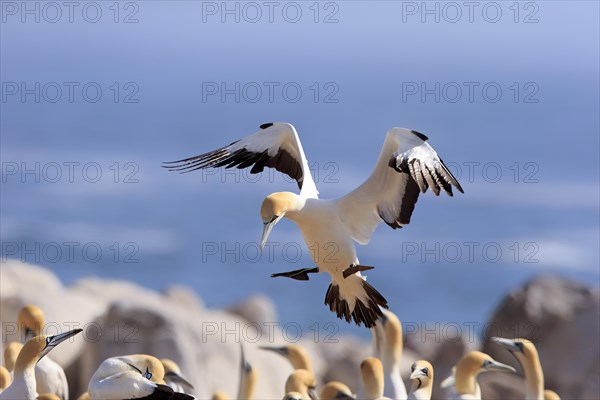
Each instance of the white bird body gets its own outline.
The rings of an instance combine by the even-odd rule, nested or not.
[[[35,374],[37,385],[37,389],[38,393],[50,393],[55,394],[62,399],[69,399],[68,385],[66,376],[63,368],[49,357],[45,357],[39,361],[35,368]]]
[[[128,356],[112,357],[103,361],[91,378],[88,387],[88,392],[92,400],[111,400],[134,399],[149,397],[170,399],[173,395],[173,390],[166,385],[159,384],[164,378],[164,368],[162,363],[154,357],[145,355],[132,355]],[[193,398],[190,396],[181,398]]]
[[[290,219],[298,226],[318,268],[306,269],[273,275],[284,276],[300,280],[308,280],[308,273],[325,272],[331,274],[332,280],[324,302],[341,318],[371,327],[382,314],[379,307],[387,308],[387,300],[361,277],[360,271],[374,268],[359,265],[354,243],[367,244],[375,228],[383,221],[396,230],[409,222],[420,191],[424,192],[430,187],[437,196],[442,189],[452,196],[452,185],[462,192],[460,185],[426,141],[428,137],[415,131],[403,128],[393,128],[389,130],[375,168],[368,179],[351,193],[334,200],[320,199],[298,136],[294,127],[287,123],[270,123],[261,125],[261,130],[229,145],[208,153],[173,162],[165,167],[173,171],[187,172],[208,167],[243,168],[252,166],[251,173],[261,173],[265,166],[274,168],[297,180],[301,193],[279,192],[267,196],[260,208],[264,226],[261,246],[264,246],[272,228],[283,217]]]
[[[145,378],[136,371],[132,370],[128,371],[122,371],[126,366],[113,359],[107,363],[103,363],[100,374],[95,373],[90,382],[88,388],[88,392],[93,400],[113,400],[142,398],[151,395],[155,390],[158,385]],[[105,378],[99,378],[105,374],[108,374]]]

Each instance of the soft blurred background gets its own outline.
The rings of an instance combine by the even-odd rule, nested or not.
[[[179,175],[160,168],[161,163],[212,150],[253,132],[265,121],[289,121],[297,127],[322,198],[342,196],[366,179],[377,158],[386,130],[397,125],[423,132],[461,182],[466,194],[437,198],[430,192],[420,198],[410,226],[397,232],[380,226],[369,245],[358,248],[361,263],[378,267],[367,275],[405,324],[474,324],[479,335],[503,296],[536,276],[551,274],[596,291],[599,285],[599,6],[597,2],[481,2],[470,8],[461,3],[366,1],[277,3],[273,6],[242,2],[153,1],[80,3],[74,8],[41,2],[2,2],[1,47],[2,98],[0,114],[2,174],[0,235],[3,261],[14,259],[47,267],[67,286],[89,276],[126,280],[156,290],[183,284],[195,290],[209,308],[229,307],[255,294],[266,294],[276,304],[279,321],[327,333],[331,323],[342,333],[368,339],[369,331],[339,321],[322,305],[329,278],[320,275],[307,282],[268,278],[271,273],[313,265],[297,228],[289,221],[280,223],[272,233],[270,253],[257,253],[262,226],[258,212],[261,200],[272,191],[295,190],[295,185],[280,174],[210,171]]]

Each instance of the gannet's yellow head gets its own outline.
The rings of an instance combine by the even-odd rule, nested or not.
[[[289,394],[290,393],[295,392],[300,393],[303,399],[307,397],[311,399],[316,400],[317,398],[315,391],[316,385],[316,381],[313,374],[306,370],[302,369],[297,369],[289,376],[286,382],[285,387],[285,392]]]
[[[19,312],[17,319],[17,324],[21,330],[24,335],[24,339],[27,340],[42,334],[42,330],[45,324],[45,319],[43,311],[38,307],[32,304],[28,304],[22,308]]]
[[[324,385],[320,393],[320,400],[353,400],[354,396],[348,386],[340,382],[332,381]]]
[[[555,392],[551,390],[544,390],[544,400],[561,400],[560,396]]]
[[[403,335],[402,326],[397,316],[392,312],[388,310],[382,309],[383,315],[381,319],[384,329],[386,346],[388,347],[387,352],[391,353],[395,359],[395,361],[399,361],[402,356],[403,346]]]
[[[428,361],[424,360],[418,360],[412,364],[411,369],[411,373],[410,378],[413,382],[413,386],[414,390],[418,390],[422,388],[431,387],[433,384],[433,367]]]
[[[298,392],[290,392],[285,394],[282,400],[308,400],[308,399]]]
[[[0,366],[0,393],[10,385],[12,380],[11,377],[10,373],[8,369],[2,366]]]
[[[505,371],[515,372],[514,368],[508,365],[495,361],[490,355],[477,351],[472,351],[461,359],[457,365],[457,374],[463,371],[476,375],[482,372],[491,371]]]
[[[260,212],[263,225],[263,233],[261,241],[261,249],[263,249],[270,233],[273,228],[281,218],[283,218],[288,211],[296,209],[297,199],[297,195],[290,192],[277,192],[271,194],[264,199],[261,206]]]
[[[14,370],[17,371],[24,371],[26,368],[35,366],[35,364],[59,344],[82,331],[82,329],[77,329],[53,336],[48,336],[40,335],[28,340],[20,351],[15,363]]]
[[[360,369],[365,389],[365,395],[369,398],[378,398],[383,397],[384,387],[384,379],[383,366],[380,360],[374,357],[368,357],[360,364]]]
[[[525,367],[529,363],[535,363],[539,362],[539,358],[537,350],[534,344],[530,341],[526,339],[519,338],[513,339],[509,339],[494,337],[490,340],[502,345],[505,348],[518,360],[521,365]]]
[[[515,372],[514,368],[508,365],[495,361],[490,355],[477,351],[472,351],[463,357],[456,366],[456,381],[455,386],[458,394],[474,394],[476,389],[475,380],[478,374],[482,372],[490,371]]]
[[[53,393],[44,393],[38,395],[37,400],[61,400],[61,398],[55,394]]]
[[[3,354],[4,356],[4,360],[6,368],[11,372],[13,371],[16,360],[23,346],[24,345],[18,342],[11,342],[5,349]]]
[[[155,383],[164,384],[165,369],[161,361],[155,357],[145,354],[133,354],[135,355],[122,356],[118,358],[136,370],[147,379]]]
[[[214,392],[211,398],[213,400],[230,400],[229,396],[224,392],[220,390],[216,390],[218,391]]]
[[[173,381],[187,386],[192,389],[194,389],[193,385],[186,379],[182,376],[180,368],[173,360],[169,359],[160,359],[164,369],[164,379],[169,379]]]
[[[291,345],[287,346],[277,347],[263,346],[259,347],[264,350],[272,351],[288,359],[294,369],[304,369],[312,373],[313,371],[309,356],[305,349],[303,347],[296,345]]]

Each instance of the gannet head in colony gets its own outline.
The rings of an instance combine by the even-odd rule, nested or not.
[[[21,330],[22,334],[24,334],[23,338],[23,342],[41,334],[43,326],[45,325],[45,320],[43,311],[39,307],[29,304],[22,308],[19,312],[17,320],[17,324]]]
[[[277,192],[271,194],[264,199],[262,203],[260,212],[263,223],[263,232],[261,242],[261,250],[263,249],[267,241],[269,235],[274,226],[284,217],[287,212],[299,210],[298,201],[298,197],[296,194],[289,192]]]
[[[539,364],[539,357],[535,346],[530,340],[518,338],[514,339],[509,339],[494,337],[491,340],[505,347],[519,362],[525,369],[531,364],[537,361]]]
[[[285,387],[285,392],[289,394],[290,393],[300,393],[303,399],[309,398],[315,400],[318,398],[315,392],[316,385],[316,381],[313,374],[305,370],[301,369],[297,369],[289,376],[286,382]]]
[[[494,360],[492,357],[487,354],[477,351],[472,351],[462,358],[458,363],[456,367],[456,377],[455,387],[458,394],[476,394],[476,378],[479,373],[490,371],[515,372],[514,368]]]
[[[413,390],[417,390],[423,387],[427,387],[431,385],[433,380],[433,369],[432,365],[428,362],[424,360],[418,360],[412,364],[410,378],[412,381],[416,381],[416,386]]]
[[[366,398],[373,399],[377,399],[384,396],[384,381],[383,366],[380,360],[374,357],[368,357],[360,364],[360,370],[364,385]]]
[[[348,386],[340,382],[332,381],[324,385],[320,393],[320,400],[354,400],[354,396]]]
[[[33,362],[36,363],[40,360],[59,344],[61,343],[82,331],[82,329],[77,329],[53,336],[46,336],[40,335],[28,340],[21,350],[15,364],[15,370],[20,368],[25,369],[23,368]]]

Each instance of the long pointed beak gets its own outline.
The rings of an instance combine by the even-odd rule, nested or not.
[[[515,373],[516,371],[514,367],[492,360],[494,361],[488,361],[484,368],[488,371],[512,372]]]
[[[410,378],[411,380],[426,377],[427,375],[419,368],[417,368],[411,373]]]
[[[189,381],[179,374],[172,371],[171,371],[165,375],[165,378],[169,378],[174,381],[178,382],[187,386],[192,389],[194,389],[194,387]]]
[[[42,351],[38,360],[38,362],[55,347],[59,344],[68,339],[83,331],[83,329],[75,329],[70,331],[60,334],[52,336],[46,337],[46,346]]]
[[[519,348],[517,346],[513,340],[497,337],[491,337],[490,340],[501,345],[511,352],[520,352]]]
[[[311,400],[318,400],[318,397],[316,393],[315,388],[309,388],[307,392]]]
[[[286,356],[287,349],[284,347],[275,347],[263,346],[259,346],[260,349],[274,352],[283,356]]]
[[[273,228],[281,218],[281,216],[273,220],[274,221],[268,222],[263,224],[263,231],[261,240],[261,244],[260,246],[262,252],[268,239],[270,233]]]

